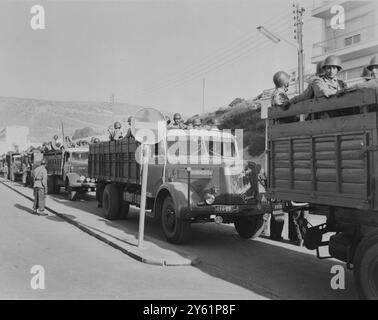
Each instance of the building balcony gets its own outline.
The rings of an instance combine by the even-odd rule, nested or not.
[[[328,39],[324,41],[313,44],[312,49],[312,63],[316,63],[325,59],[329,55],[335,54],[339,56],[343,61],[357,58],[363,56],[376,54],[378,51],[378,24],[372,26],[359,29]]]

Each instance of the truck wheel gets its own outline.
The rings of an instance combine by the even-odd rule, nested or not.
[[[366,236],[362,240],[357,247],[356,252],[354,258],[354,276],[356,288],[360,298],[368,300],[378,300],[378,231],[374,231]]]
[[[108,184],[105,188],[103,194],[103,198],[102,202],[103,208],[103,215],[105,219],[112,220],[119,218],[119,192],[118,187],[114,184]]]
[[[176,214],[173,201],[171,196],[167,196],[163,203],[161,217],[162,226],[164,233],[166,237],[169,242],[177,244],[184,243],[187,239],[189,235],[190,229],[190,222],[179,218]]]
[[[234,221],[235,228],[240,237],[244,239],[256,238],[260,236],[264,229],[264,219],[263,215],[257,215],[253,216],[246,216],[236,217]]]

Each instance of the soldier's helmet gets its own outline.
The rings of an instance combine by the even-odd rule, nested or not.
[[[179,120],[181,120],[181,115],[179,113],[175,113],[173,117],[174,121]]]
[[[330,55],[325,59],[323,67],[323,71],[326,67],[330,67],[334,66],[337,67],[339,71],[342,70],[341,61],[341,60],[338,56],[334,55]]]
[[[283,71],[278,71],[280,72],[276,72],[273,77],[273,81],[276,87],[282,87],[289,84],[290,77],[287,73]]]
[[[316,75],[322,75],[324,72],[323,68],[324,64],[324,61],[319,61],[316,66]]]
[[[371,71],[369,70],[367,66],[364,66],[362,70],[361,76],[359,76],[363,78],[370,79],[372,76]]]
[[[202,124],[202,122],[200,118],[196,118],[195,120],[194,118],[193,125],[194,127],[199,126],[203,125]]]
[[[118,122],[118,121],[114,123],[114,129],[121,129],[122,126],[120,122]]]
[[[58,135],[54,135],[53,139],[56,140],[58,140]]]
[[[130,116],[129,116],[127,121],[129,124],[130,125],[131,125],[132,119],[134,117]]]
[[[373,56],[370,61],[369,65],[367,67],[369,71],[370,69],[370,72],[373,68],[374,67],[378,67],[378,55],[374,56]]]

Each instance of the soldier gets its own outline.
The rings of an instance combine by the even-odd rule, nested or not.
[[[202,122],[200,118],[196,118],[195,120],[194,118],[193,125],[193,129],[201,129],[202,127]]]
[[[33,185],[34,197],[33,210],[34,214],[43,215],[47,215],[44,213],[45,203],[45,195],[47,192],[47,177],[46,164],[45,160],[42,160],[41,165],[34,170],[33,175],[33,181],[34,181]]]
[[[366,65],[364,68],[363,66],[362,72],[360,77],[364,79],[365,81],[366,82],[370,82],[368,81],[372,80],[372,73],[368,68]]]
[[[63,146],[63,145],[58,136],[59,135],[54,135],[53,140],[51,143],[51,146],[53,150],[60,150]]]
[[[337,75],[342,68],[339,56],[331,55],[326,58],[322,67],[324,73],[317,77],[315,77],[313,81],[302,94],[293,98],[287,103],[283,107],[288,108],[292,104],[294,104],[300,101],[316,98],[325,97],[327,98],[334,95],[341,90],[342,92],[346,90],[347,86],[345,82],[341,80],[337,79]],[[319,74],[320,69],[316,72]]]
[[[287,73],[283,71],[280,71],[275,73],[273,77],[273,81],[275,85],[275,89],[271,97],[271,106],[274,107],[281,107],[285,105],[289,100],[287,93],[289,85],[290,77]]]
[[[219,119],[215,118],[214,118],[212,122],[211,130],[216,130],[214,131],[220,130],[219,127],[220,127],[220,123]]]
[[[168,127],[168,128],[173,129],[186,129],[186,125],[182,122],[182,118],[180,114],[179,113],[175,113],[173,117],[173,123],[171,123]]]
[[[378,79],[378,55],[372,57],[368,66],[367,67],[368,69],[371,73],[371,78],[374,79]]]
[[[167,115],[166,114],[165,119],[168,127],[171,123],[171,120],[169,116]]]
[[[132,137],[132,135],[133,137],[131,128],[132,122],[133,117],[131,116],[130,115],[127,121],[128,125],[127,133],[126,134],[126,138]]]
[[[118,140],[122,139],[123,137],[122,127],[121,123],[117,121],[117,122],[114,123],[114,130],[112,131],[109,130],[110,133],[109,138],[111,141]]]

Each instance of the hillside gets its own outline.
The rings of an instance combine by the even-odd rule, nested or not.
[[[252,159],[254,160],[259,159],[258,163],[262,161],[260,158],[264,151],[265,147],[265,121],[261,119],[261,108],[259,104],[252,100],[245,100],[237,97],[228,107],[223,107],[211,112],[200,115],[196,115],[188,120],[192,120],[196,118],[200,118],[203,124],[210,124],[213,119],[218,119],[220,125],[220,129],[243,129],[244,157],[247,160]]]
[[[30,141],[40,142],[51,139],[54,134],[61,132],[61,123],[63,123],[66,135],[72,135],[76,129],[87,127],[92,128],[95,132],[100,134],[105,132],[107,127],[115,120],[122,120],[126,121],[129,115],[133,114],[141,106],[132,105],[124,103],[115,103],[113,107],[108,102],[81,102],[71,101],[67,102],[59,101],[50,101],[44,100],[0,97],[0,128],[11,125],[20,125],[30,127]]]

